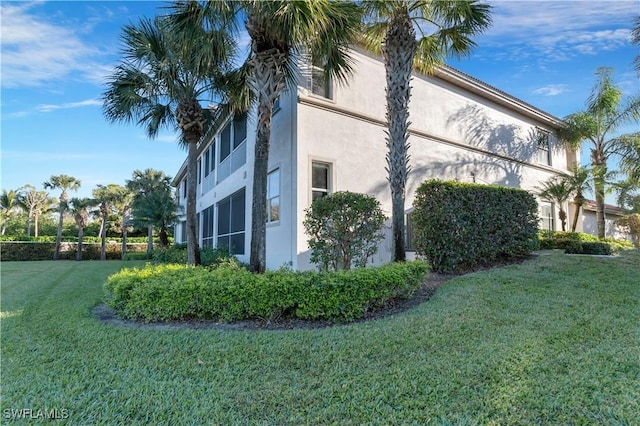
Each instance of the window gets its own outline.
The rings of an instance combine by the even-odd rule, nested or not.
[[[186,242],[187,238],[186,237],[186,221],[181,221],[180,224],[180,238],[179,242],[183,243]]]
[[[214,237],[214,208],[215,207],[211,206],[202,211],[201,215],[202,231],[202,247],[213,247]]]
[[[330,164],[313,162],[312,165],[312,180],[311,184],[312,188],[312,202],[319,198],[329,195],[331,191],[331,168]]]
[[[551,165],[550,146],[550,133],[541,129],[537,129],[537,162],[540,164]]]
[[[316,59],[312,63],[309,82],[308,90],[315,95],[323,97],[328,99],[332,99],[332,81],[330,77],[326,76],[323,64],[319,63]]]
[[[185,201],[187,198],[187,181],[186,177],[183,181],[182,190],[183,197],[182,197]]]
[[[244,254],[245,250],[245,188],[228,197],[218,203],[218,224],[217,228],[218,234],[217,247],[227,249],[232,254]]]
[[[220,135],[220,148],[218,177],[218,181],[222,181],[232,173],[246,163],[246,148],[247,126],[247,116],[244,114],[233,118],[234,119],[225,125]]]
[[[198,159],[197,166],[197,183],[200,184],[201,184],[202,172],[201,167],[202,169],[202,160],[200,159]]]
[[[271,222],[280,221],[280,201],[279,197],[280,189],[280,173],[279,169],[276,169],[270,173],[267,178],[267,223]]]
[[[415,251],[413,243],[413,223],[412,213],[407,213],[405,216],[405,251]]]
[[[554,222],[554,211],[553,204],[549,202],[539,202],[539,209],[540,229],[543,230],[551,230],[551,231],[555,229]]]

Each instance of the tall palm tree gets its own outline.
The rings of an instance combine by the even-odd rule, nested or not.
[[[63,174],[59,175],[51,176],[50,180],[44,183],[44,189],[61,189],[62,191],[59,200],[59,204],[58,208],[59,212],[59,217],[56,240],[53,259],[58,261],[62,235],[63,221],[65,212],[68,206],[69,197],[67,191],[68,190],[77,191],[80,187],[81,181],[74,177]]]
[[[562,177],[557,177],[557,176],[545,182],[538,189],[538,195],[545,200],[558,205],[558,215],[561,222],[562,231],[566,231],[566,223],[567,215],[564,206],[574,193],[573,187]]]
[[[567,116],[564,120],[566,125],[559,133],[562,140],[571,147],[579,150],[584,142],[590,145],[591,162],[596,202],[597,231],[599,238],[605,238],[605,215],[604,211],[606,178],[608,174],[608,162],[613,155],[621,159],[622,164],[632,163],[640,159],[634,156],[634,152],[640,153],[640,149],[636,151],[634,147],[640,145],[640,132],[629,134],[614,136],[620,127],[628,123],[637,122],[640,118],[640,95],[623,100],[621,89],[615,85],[612,79],[613,69],[601,67],[596,70],[597,80],[586,103],[586,109]]]
[[[111,184],[106,185],[99,185],[91,192],[96,202],[99,206],[99,209],[101,220],[100,236],[101,240],[101,260],[106,260],[106,241],[107,223],[109,216],[112,212],[112,210],[119,197],[119,185]]]
[[[386,74],[387,124],[387,167],[392,203],[392,252],[394,261],[402,261],[406,259],[404,235],[405,191],[407,178],[410,170],[408,149],[409,105],[411,94],[411,73],[414,68],[425,73],[430,73],[449,56],[459,57],[468,54],[475,45],[472,38],[491,26],[490,6],[473,0],[364,0],[363,5],[366,15],[364,41],[366,47],[374,52],[383,56]],[[416,29],[421,34],[416,39]]]
[[[96,204],[96,200],[89,198],[77,198],[75,197],[70,200],[70,211],[73,216],[78,229],[78,242],[76,256],[77,261],[82,261],[82,255],[84,231],[89,223],[90,211]]]
[[[157,191],[145,197],[142,202],[136,203],[134,211],[135,220],[145,224],[151,224],[158,228],[158,236],[162,247],[167,247],[169,243],[167,229],[176,222],[177,217],[177,213],[180,207],[177,203],[171,191]]]
[[[38,237],[38,221],[40,216],[44,213],[50,210],[53,200],[51,199],[46,191],[40,191],[31,185],[28,184],[24,186],[25,191],[21,195],[18,202],[28,213],[27,220],[27,236],[31,237],[31,228],[33,223],[34,229],[34,236]]]
[[[571,173],[562,176],[562,180],[570,187],[573,195],[573,203],[575,207],[574,215],[571,226],[571,232],[575,232],[580,215],[581,208],[583,207],[587,200],[584,194],[588,192],[592,191],[591,176],[591,172],[588,168],[577,165],[571,168]]]
[[[149,210],[146,205],[150,201],[153,194],[162,194],[162,196],[172,198],[171,192],[171,177],[167,176],[164,172],[148,168],[143,171],[139,170],[135,170],[132,175],[132,179],[126,182],[126,186],[133,192],[134,196],[132,204],[132,212],[136,221],[147,227],[148,236],[147,251],[147,257],[151,257],[153,250],[153,230],[156,223],[146,216],[145,212]]]
[[[143,19],[136,25],[128,25],[124,27],[122,39],[123,43],[122,60],[108,80],[107,91],[103,94],[104,114],[110,122],[134,122],[146,128],[149,137],[154,138],[163,126],[181,131],[181,143],[188,148],[187,169],[187,202],[186,217],[188,257],[188,264],[200,264],[196,207],[196,176],[197,146],[203,135],[205,125],[212,113],[200,105],[200,100],[209,101],[213,90],[212,79],[226,67],[233,54],[233,43],[225,32],[191,28],[189,37],[185,37],[171,29],[166,18],[157,17],[153,20]]]
[[[275,100],[288,88],[295,87],[298,81],[298,69],[301,59],[312,57],[314,61],[325,64],[325,74],[343,82],[351,71],[350,59],[347,52],[348,46],[355,38],[360,23],[360,13],[356,5],[350,2],[339,2],[328,0],[288,1],[228,0],[224,1],[211,1],[200,4],[193,2],[180,2],[176,8],[176,15],[185,20],[193,20],[194,15],[207,26],[226,25],[227,30],[238,40],[241,29],[237,23],[243,22],[251,40],[250,55],[246,65],[249,70],[248,82],[257,108],[255,155],[253,179],[252,219],[250,255],[250,269],[255,272],[264,272],[266,265],[266,215],[267,177],[272,110]]]
[[[118,221],[114,226],[122,234],[121,254],[121,258],[125,259],[127,251],[127,239],[128,229],[130,226],[131,206],[135,195],[128,187],[116,185],[113,189],[113,208],[118,214]]]
[[[2,194],[0,196],[0,208],[3,212],[2,217],[2,223],[0,231],[0,235],[5,235],[7,224],[15,209],[20,207],[21,187],[17,190],[2,190]]]

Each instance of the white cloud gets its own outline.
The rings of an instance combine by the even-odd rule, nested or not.
[[[629,44],[631,21],[638,13],[638,3],[634,1],[535,1],[494,1],[492,13],[493,25],[486,33],[478,38],[478,42],[501,50],[496,59],[515,60],[529,60],[533,57],[543,57],[547,60],[563,61],[581,55],[591,55],[603,50],[614,50]]]
[[[1,35],[2,39],[2,86],[11,88],[43,85],[44,83],[67,77],[76,71],[87,72],[92,70],[91,58],[99,54],[98,50],[86,44],[74,31],[73,27],[48,22],[43,18],[31,13],[31,9],[35,7],[38,3],[9,3],[3,2],[0,6],[0,13],[2,21]]]
[[[101,106],[102,102],[97,99],[90,99],[82,101],[60,104],[43,104],[36,106],[36,110],[40,112],[50,112],[55,110],[64,109],[68,109],[85,107],[90,106]]]
[[[556,96],[569,91],[567,85],[561,84],[552,84],[537,89],[533,91],[534,94],[546,96]]]

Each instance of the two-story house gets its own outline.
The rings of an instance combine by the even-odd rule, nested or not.
[[[296,269],[313,269],[303,225],[304,213],[315,198],[337,191],[345,190],[373,195],[381,202],[384,211],[390,216],[390,192],[386,174],[385,115],[385,72],[381,59],[354,47],[355,71],[347,85],[338,85],[324,79],[320,70],[310,67],[302,84],[282,95],[274,109],[268,180],[267,266],[274,269],[286,264]],[[406,190],[406,207],[409,214],[416,189],[425,179],[436,178],[502,185],[532,190],[553,175],[566,171],[576,160],[575,153],[567,150],[558,142],[555,135],[561,120],[453,68],[442,66],[431,77],[414,72],[410,114],[410,173]],[[217,134],[205,138],[199,146],[197,201],[201,246],[226,246],[244,262],[249,256],[255,124],[255,112],[247,116],[231,117]],[[541,228],[555,229],[554,205],[540,202]],[[186,162],[174,180],[181,202],[185,204],[186,184]],[[391,243],[387,237],[372,262],[377,263],[389,262]],[[176,241],[184,241],[184,223],[176,226]],[[407,240],[411,249],[410,225]]]

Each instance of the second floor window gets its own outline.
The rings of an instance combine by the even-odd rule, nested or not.
[[[551,140],[550,133],[538,128],[536,137],[537,141],[537,163],[547,165],[551,165],[551,150],[550,144]]]
[[[267,222],[275,222],[280,220],[280,173],[279,169],[276,169],[270,173],[267,178]]]
[[[319,62],[314,60],[311,67],[311,70],[308,89],[312,94],[323,97],[329,99],[333,99],[332,80],[331,78],[326,76],[324,66]]]
[[[317,162],[312,162],[312,180],[311,184],[312,196],[312,202],[319,198],[329,195],[331,192],[331,168],[330,164]]]

